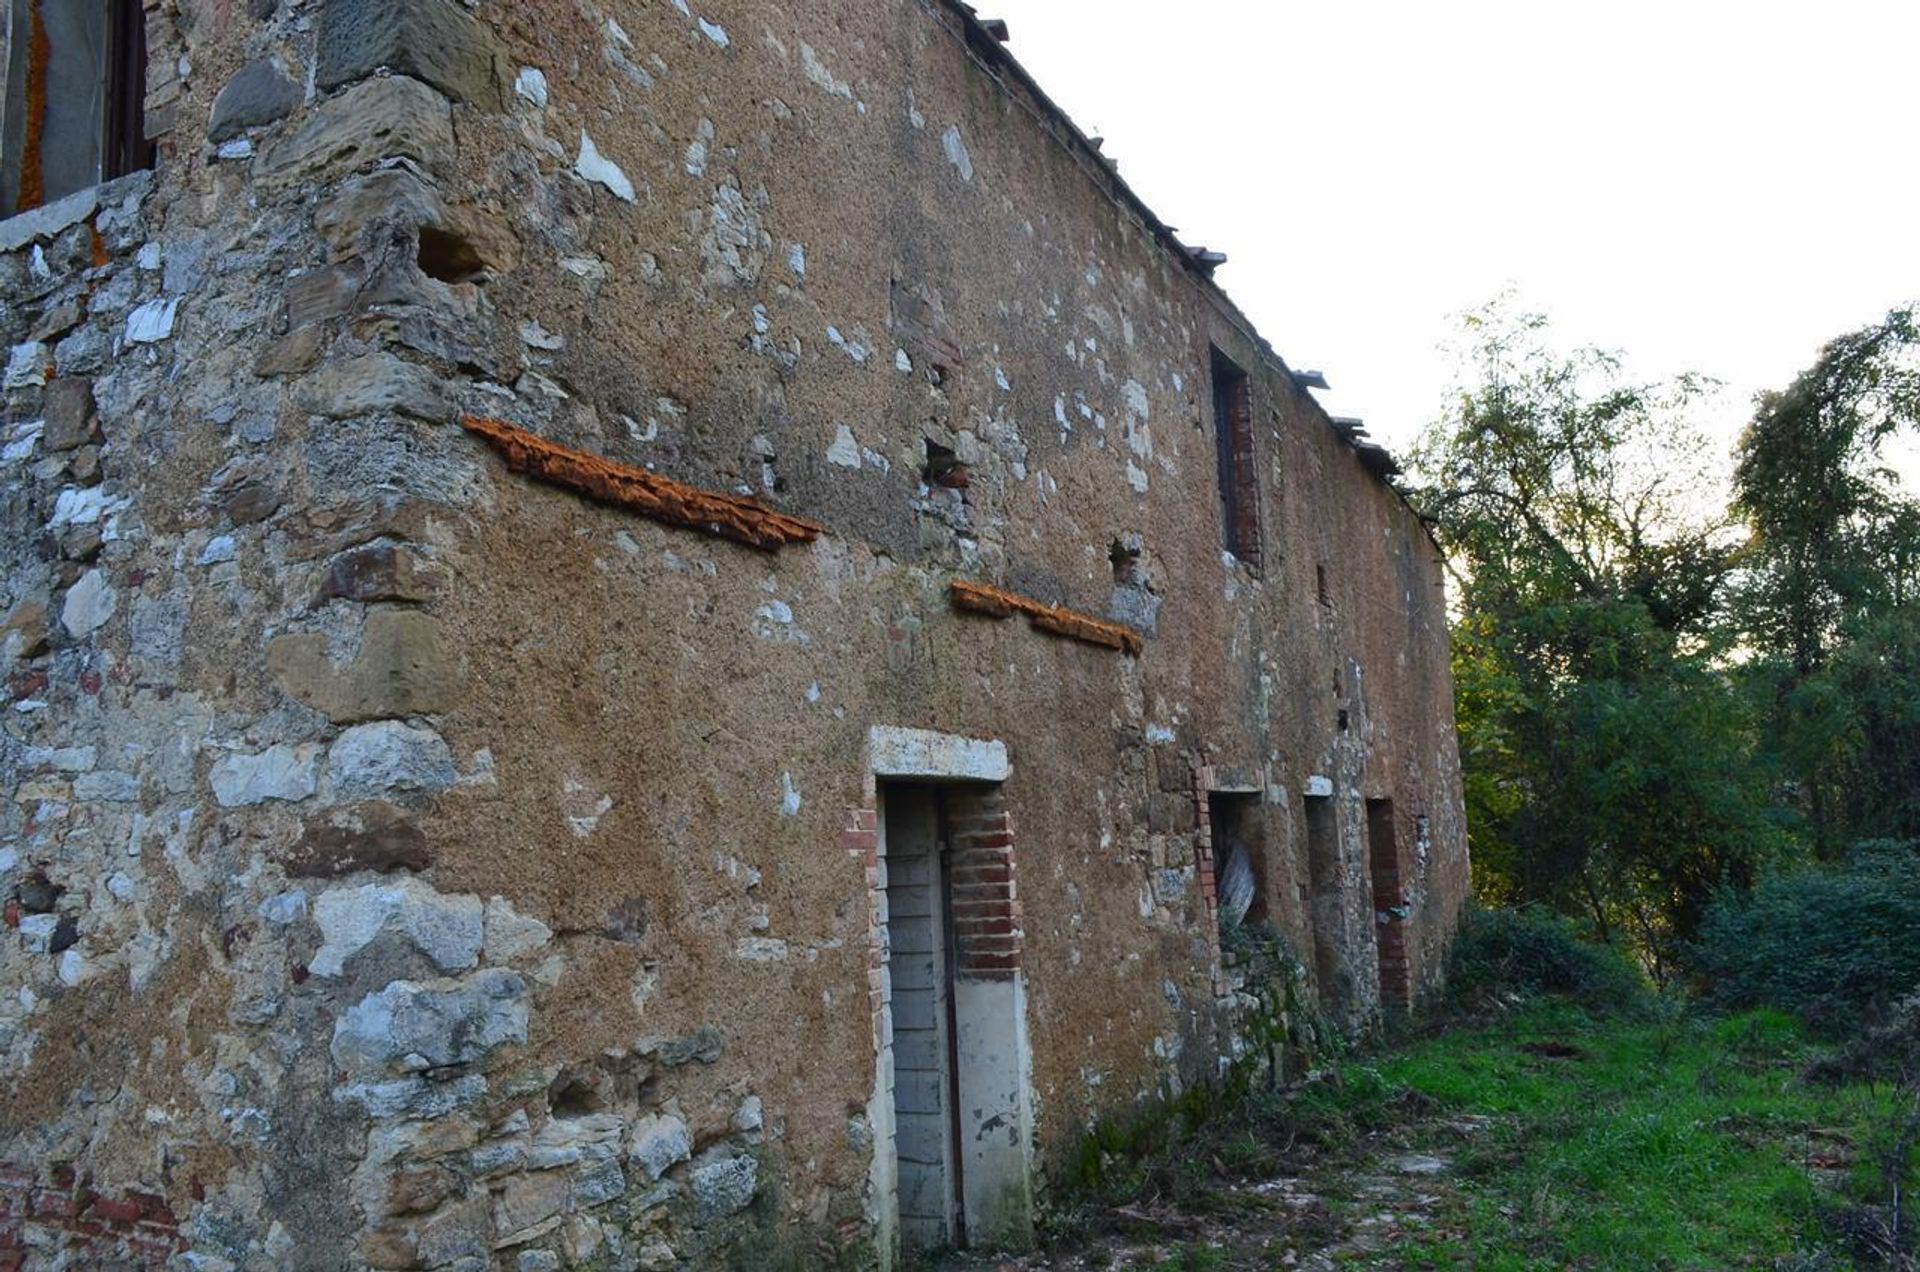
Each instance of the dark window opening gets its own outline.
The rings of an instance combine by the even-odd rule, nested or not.
[[[1263,822],[1259,794],[1246,792],[1212,791],[1207,796],[1218,919],[1223,930],[1241,923],[1264,924],[1268,916]]]
[[[1211,372],[1219,479],[1223,508],[1223,544],[1238,559],[1257,569],[1260,563],[1261,548],[1259,487],[1249,379],[1245,371],[1217,349],[1212,349]]]
[[[140,0],[0,0],[0,152],[0,216],[28,211],[88,187],[153,165],[155,153],[144,127],[146,51],[144,10]]]
[[[1325,564],[1316,564],[1316,600],[1322,607],[1332,608],[1332,601],[1327,570]]]
[[[108,180],[152,167],[156,150],[146,134],[144,113],[147,49],[144,10],[141,0],[110,0],[113,13],[106,107],[102,179]]]

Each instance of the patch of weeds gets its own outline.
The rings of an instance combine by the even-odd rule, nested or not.
[[[1170,1272],[1215,1272],[1228,1266],[1226,1251],[1218,1247],[1194,1245],[1183,1248],[1164,1260],[1151,1266]]]

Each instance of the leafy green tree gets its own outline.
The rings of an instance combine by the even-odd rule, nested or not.
[[[1920,575],[1920,506],[1906,493],[1887,461],[1890,442],[1920,422],[1920,335],[1913,309],[1900,309],[1880,322],[1834,340],[1786,390],[1763,395],[1738,448],[1732,507],[1750,531],[1734,593],[1734,609],[1750,658],[1744,670],[1766,716],[1766,743],[1787,771],[1819,855],[1832,860],[1855,838],[1920,836]]]
[[[1723,880],[1741,881],[1787,846],[1764,773],[1753,764],[1755,724],[1725,665],[1729,646],[1722,605],[1737,543],[1715,497],[1703,442],[1689,417],[1707,386],[1694,377],[1647,385],[1627,381],[1615,355],[1589,349],[1564,354],[1550,346],[1544,320],[1496,306],[1467,318],[1466,384],[1414,456],[1425,486],[1416,497],[1437,526],[1456,575],[1455,677],[1476,881],[1483,897],[1496,902],[1545,904],[1584,916],[1602,937],[1630,939],[1657,975],[1668,971],[1676,941],[1690,935]]]

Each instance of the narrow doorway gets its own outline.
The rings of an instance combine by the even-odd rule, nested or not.
[[[1383,1006],[1404,1009],[1410,1006],[1411,986],[1405,941],[1405,897],[1402,889],[1394,805],[1392,799],[1369,799],[1366,804],[1370,870],[1374,904],[1380,994]]]
[[[1341,1015],[1354,1001],[1347,957],[1348,939],[1336,808],[1331,795],[1309,795],[1305,797],[1305,818],[1310,895],[1309,902],[1313,939],[1316,980],[1322,1007]]]
[[[957,1059],[949,860],[940,789],[935,785],[894,783],[883,789],[886,847],[887,938],[893,1066],[893,1134],[902,1245],[918,1250],[965,1245],[965,1231],[956,1081]]]

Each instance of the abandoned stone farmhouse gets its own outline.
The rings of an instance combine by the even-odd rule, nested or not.
[[[1090,1128],[1249,1066],[1287,1068],[1287,1030],[1414,1008],[1432,988],[1468,875],[1439,552],[1358,423],[1331,418],[1213,281],[1220,255],[1181,243],[1009,55],[1002,28],[947,0],[0,0],[0,318],[7,347],[0,457],[0,1267],[237,1269],[887,1266],[916,1246],[1016,1244]],[[1264,993],[1249,950],[1295,958],[1297,993]]]

